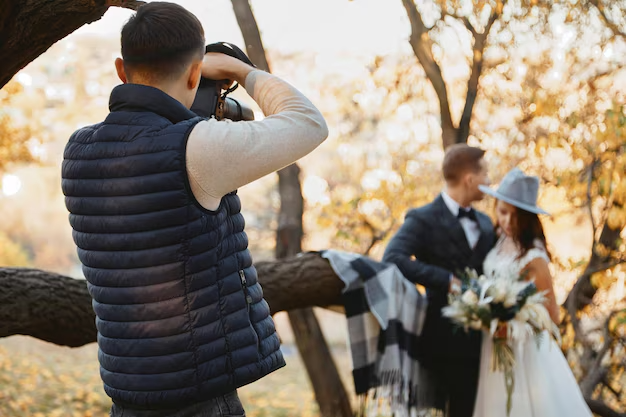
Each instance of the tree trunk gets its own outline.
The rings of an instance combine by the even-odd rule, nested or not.
[[[466,98],[464,107],[459,124],[456,141],[458,143],[467,143],[470,132],[470,127],[474,106],[478,93],[479,81],[483,71],[484,53],[489,33],[493,25],[500,15],[502,11],[502,3],[499,1],[497,6],[492,12],[483,33],[478,33],[471,24],[467,18],[463,19],[466,27],[472,35],[474,39],[471,73],[468,80]]]
[[[307,370],[322,417],[348,417],[352,415],[351,405],[321,328],[312,308],[305,308],[288,312],[288,316],[299,352]],[[303,235],[302,219],[304,206],[299,175],[300,167],[294,163],[278,172],[279,182],[278,186],[281,204],[278,219],[275,255],[278,260],[301,253],[301,242]],[[248,56],[258,68],[270,72],[270,68],[256,21],[249,0],[232,0],[233,9],[245,43]]]
[[[321,328],[312,308],[305,308],[287,312],[299,351],[314,389],[315,397],[319,407],[320,415],[324,417],[353,417],[350,401],[324,337]]]
[[[95,317],[85,280],[75,279],[41,270],[21,268],[0,268],[0,338],[18,334],[30,336],[59,345],[77,347],[96,341]],[[340,295],[344,284],[337,277],[327,261],[315,253],[308,253],[300,256],[272,262],[259,262],[256,266],[265,297],[270,306],[273,315],[277,312],[315,306],[325,307],[333,305],[342,305]]]
[[[47,50],[55,43],[84,25],[100,19],[110,6],[117,6],[126,8],[135,9],[144,2],[135,1],[95,0],[2,0],[0,7],[0,60],[3,64],[0,70],[0,89],[4,86],[16,73]]]
[[[568,312],[572,314],[581,310],[590,304],[597,290],[591,283],[591,279],[595,272],[603,272],[606,268],[604,266],[611,262],[610,258],[602,257],[596,250],[592,250],[592,255],[585,269],[570,292],[565,302]],[[621,230],[612,229],[605,223],[601,232],[600,237],[598,242],[612,251],[617,250],[620,237]],[[575,316],[571,318],[575,321]]]
[[[256,67],[265,71],[270,72],[270,67],[266,56],[258,26],[251,6],[248,0],[231,0],[231,1],[238,25],[244,39],[246,52],[251,61],[255,64]]]
[[[454,126],[451,113],[447,89],[441,70],[434,57],[432,50],[432,42],[429,36],[430,29],[426,27],[420,13],[417,8],[414,0],[402,0],[404,6],[411,25],[411,33],[409,41],[415,55],[422,66],[437,95],[440,109],[443,147],[446,148],[456,143],[466,143],[470,133],[470,126],[475,102],[477,97],[479,80],[483,69],[483,55],[487,38],[493,24],[498,18],[502,12],[503,2],[499,1],[491,14],[483,33],[478,33],[471,24],[467,18],[460,18],[470,32],[474,40],[471,73],[468,82],[468,88],[464,107],[458,128]]]
[[[352,417],[352,411],[350,401],[335,364],[321,328],[312,308],[304,308],[288,312],[288,316],[300,355],[304,363],[311,382],[320,411],[322,417]],[[303,234],[302,216],[303,212],[303,201],[299,176],[300,170],[296,163],[279,172],[279,191],[281,198],[281,207],[278,224],[276,250],[276,258],[280,259],[296,255],[301,252],[301,241]]]
[[[411,24],[411,33],[409,41],[415,55],[422,66],[437,95],[440,108],[442,135],[443,147],[445,148],[457,142],[457,129],[453,123],[451,114],[446,85],[442,75],[441,69],[435,60],[432,51],[432,42],[428,34],[429,30],[425,25],[421,16],[415,4],[414,0],[402,0]]]

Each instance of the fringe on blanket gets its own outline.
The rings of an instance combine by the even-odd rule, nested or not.
[[[378,387],[369,390],[366,394],[362,394],[357,397],[358,405],[356,417],[448,417],[447,412],[434,408],[435,396],[426,370],[421,369],[419,380],[406,383],[400,371],[385,371],[380,376],[380,383]]]

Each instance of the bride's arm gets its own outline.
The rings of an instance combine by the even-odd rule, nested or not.
[[[559,306],[557,305],[552,281],[552,277],[546,260],[542,258],[534,258],[527,266],[525,270],[528,274],[528,276],[533,278],[538,291],[541,292],[545,292],[546,296],[546,300],[545,304],[552,320],[558,325],[560,321],[560,313]]]

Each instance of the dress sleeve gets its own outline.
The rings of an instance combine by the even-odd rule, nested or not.
[[[520,270],[524,270],[524,269],[529,263],[538,258],[543,259],[548,263],[552,262],[542,242],[536,241],[534,247],[528,250],[528,251],[519,261]]]

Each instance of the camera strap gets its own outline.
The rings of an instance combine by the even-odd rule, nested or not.
[[[255,66],[241,49],[235,45],[227,42],[219,42],[207,45],[205,49],[205,53],[209,53],[213,52],[226,54],[230,56],[240,60],[254,67]]]

